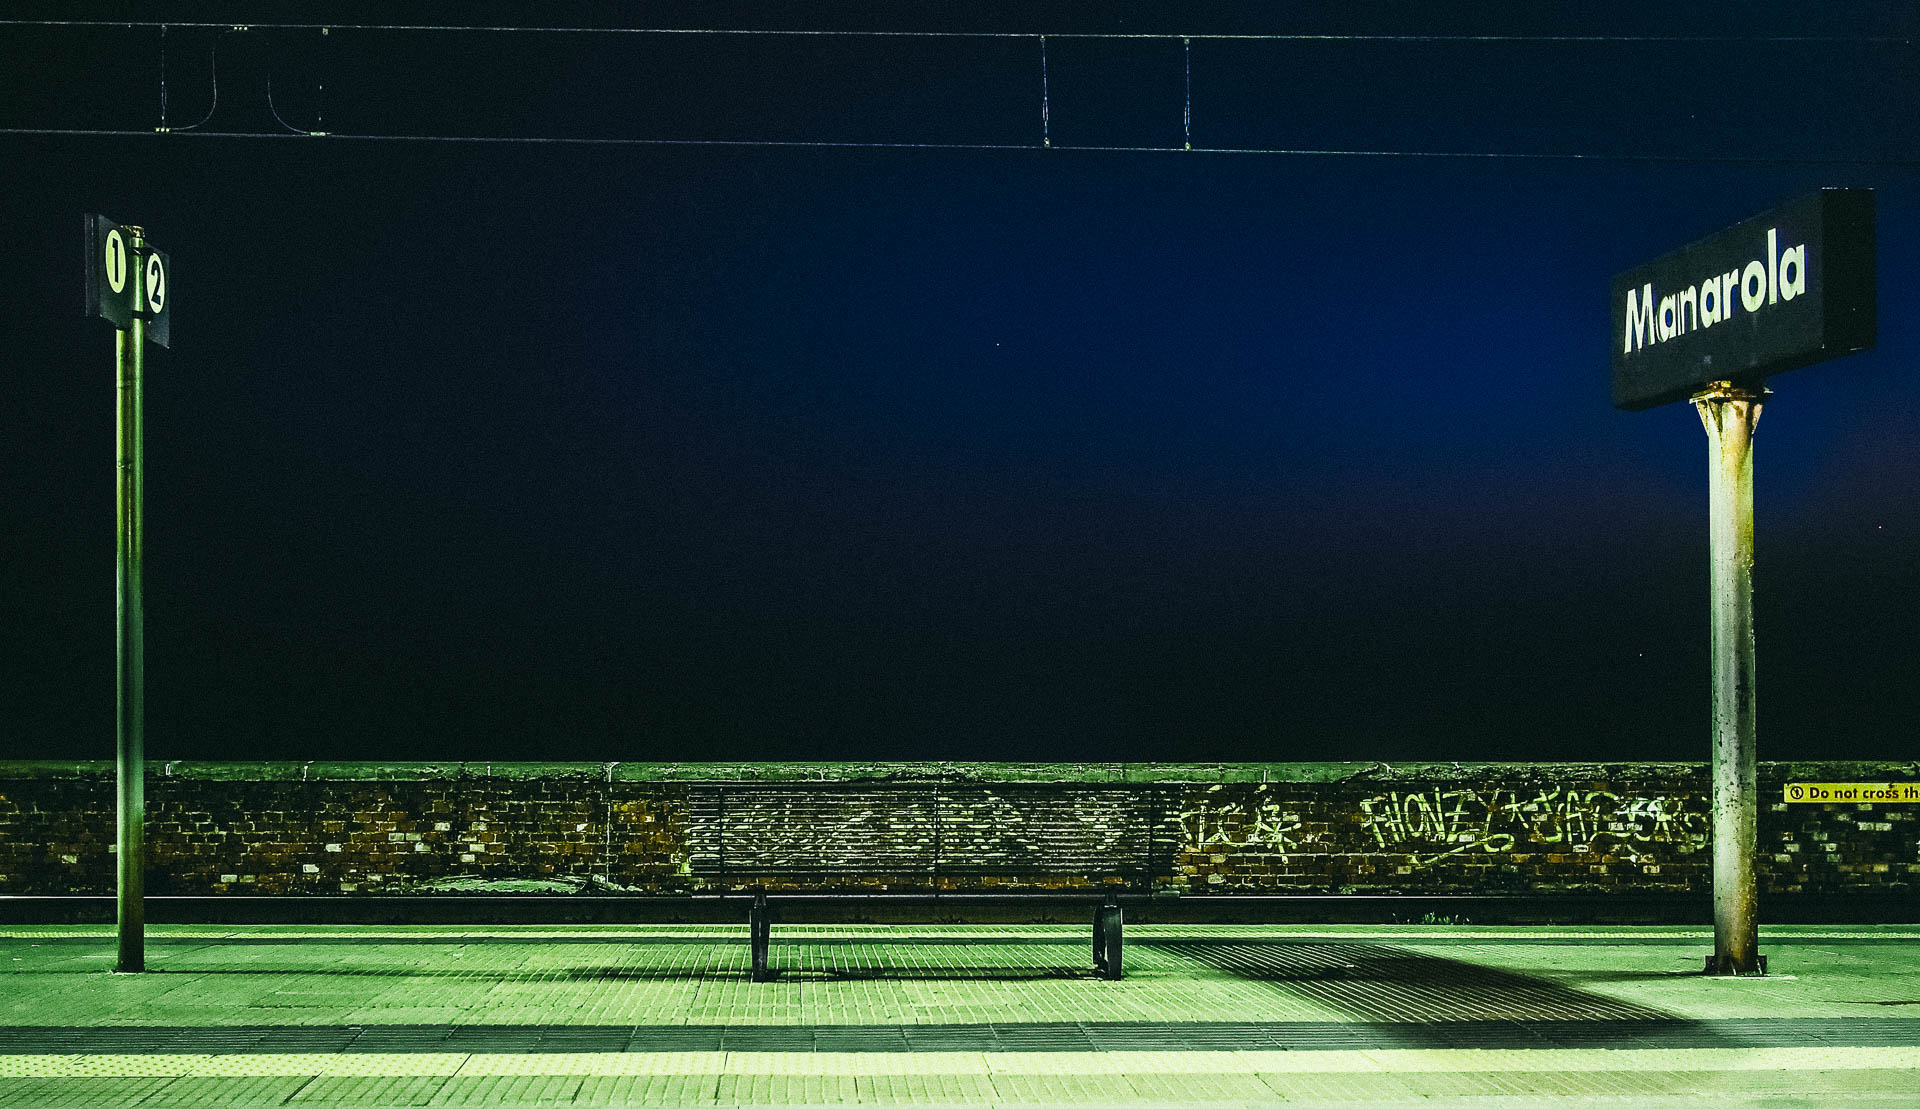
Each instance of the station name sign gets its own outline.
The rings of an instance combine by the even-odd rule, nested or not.
[[[1874,193],[1863,189],[1821,189],[1615,276],[1612,285],[1612,395],[1616,408],[1638,410],[1680,400],[1718,380],[1756,386],[1765,377],[1874,346],[1876,335]]]

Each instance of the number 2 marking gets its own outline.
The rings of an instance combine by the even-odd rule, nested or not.
[[[166,295],[166,284],[164,267],[158,255],[149,255],[146,272],[147,282],[146,294],[150,310],[157,313],[163,309]]]

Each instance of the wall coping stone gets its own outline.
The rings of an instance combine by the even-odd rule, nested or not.
[[[649,763],[645,762],[315,762],[279,761],[215,762],[151,760],[148,777],[206,781],[290,781],[583,780],[617,782],[1031,782],[1235,784],[1239,783],[1438,782],[1488,783],[1540,777],[1594,779],[1623,782],[1696,782],[1708,772],[1706,762],[1417,762],[1211,763],[840,762]],[[1766,784],[1790,781],[1920,781],[1920,762],[1858,761],[1804,761],[1760,763],[1759,780]],[[113,761],[0,760],[0,780],[107,780],[115,774]]]

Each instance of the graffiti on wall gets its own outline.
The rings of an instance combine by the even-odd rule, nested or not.
[[[689,851],[693,873],[765,870],[936,872],[971,869],[1111,870],[1116,866],[1153,866],[1154,842],[1192,854],[1254,854],[1283,865],[1301,856],[1385,852],[1408,856],[1408,864],[1421,868],[1453,859],[1535,852],[1578,854],[1606,850],[1641,863],[1661,845],[1695,844],[1707,831],[1707,815],[1670,796],[1621,796],[1607,790],[1558,787],[1441,788],[1373,794],[1328,814],[1331,799],[1299,797],[1279,788],[1215,789],[1168,807],[1131,791],[950,787],[738,787],[696,791],[690,807]]]
[[[1378,848],[1407,851],[1419,867],[1474,852],[1488,854],[1540,849],[1585,853],[1609,841],[1624,848],[1630,860],[1640,860],[1640,847],[1689,842],[1707,830],[1707,817],[1670,798],[1654,796],[1622,797],[1604,790],[1492,788],[1390,793],[1360,800],[1365,826]]]
[[[1210,797],[1203,803],[1181,811],[1178,819],[1184,851],[1207,852],[1226,848],[1254,850],[1275,855],[1282,862],[1317,841],[1318,837],[1306,832],[1296,805],[1284,805],[1257,795]]]
[[[1144,792],[1098,789],[949,786],[869,786],[702,787],[690,798],[688,835],[691,872],[945,873],[972,870],[1025,870],[1097,872],[1147,865],[1153,852],[1156,800]]]

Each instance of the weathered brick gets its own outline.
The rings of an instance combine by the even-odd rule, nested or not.
[[[1445,892],[1704,889],[1709,877],[1707,780],[1702,767],[1648,766],[1571,773],[1550,765],[1432,769],[1373,778],[1315,781],[1191,781],[1159,786],[1148,831],[1158,853],[1151,881],[1167,889]],[[426,888],[441,879],[602,881],[637,890],[682,891],[725,881],[694,866],[703,826],[689,806],[697,783],[681,779],[615,780],[537,771],[506,777],[459,775],[414,779],[300,780],[263,765],[259,779],[158,777],[149,780],[150,892],[195,893],[231,889],[309,893]],[[113,795],[110,774],[8,777],[0,767],[0,880],[12,894],[111,892]],[[1920,832],[1910,813],[1891,806],[1768,806],[1761,811],[1762,875],[1769,891],[1912,890]],[[1037,790],[983,786],[1007,811],[967,810],[940,831],[950,856],[1007,867],[1008,873],[942,876],[941,888],[1085,889],[1113,876],[1017,873],[1034,850],[1016,816],[1052,813],[1059,842],[1093,854],[1136,817],[1081,781],[1064,779]],[[911,843],[933,831],[856,789],[816,827],[786,828],[772,809],[761,824],[735,813],[733,831],[828,849],[838,834]],[[913,888],[928,876],[859,870],[850,857],[837,881],[858,889]]]

